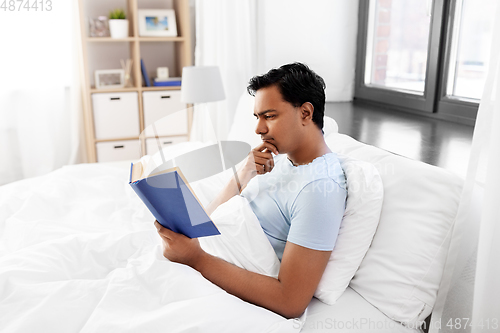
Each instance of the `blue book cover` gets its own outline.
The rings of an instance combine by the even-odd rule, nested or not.
[[[139,180],[133,181],[134,165],[132,165],[131,172],[130,185],[136,193],[146,205],[158,222],[163,226],[175,232],[183,234],[190,238],[195,238],[221,234],[206,212],[186,181],[179,168],[174,168],[160,174],[155,175]]]
[[[145,67],[144,61],[141,58],[141,69],[144,80],[147,87],[150,87],[151,85],[151,83],[150,83],[146,68]]]
[[[181,86],[181,81],[155,81],[154,84],[154,86]]]

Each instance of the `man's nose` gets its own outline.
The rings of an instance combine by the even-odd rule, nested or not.
[[[256,129],[255,130],[256,134],[260,135],[263,134],[267,133],[267,127],[262,119],[259,119],[257,123]]]

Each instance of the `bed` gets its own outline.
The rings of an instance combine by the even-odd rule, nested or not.
[[[445,170],[395,155],[338,133],[335,122],[329,119],[325,129],[325,138],[330,148],[337,153],[370,163],[376,167],[383,182],[384,197],[378,226],[368,249],[348,286],[334,304],[326,304],[314,297],[302,318],[288,320],[267,310],[240,300],[212,284],[191,268],[168,261],[162,257],[160,240],[152,222],[154,218],[128,185],[130,162],[83,164],[64,167],[43,176],[0,186],[0,331],[5,332],[317,332],[345,331],[354,332],[420,332],[425,319],[430,315],[437,295],[463,181]],[[256,137],[252,133],[252,99],[241,97],[229,139],[255,144]]]

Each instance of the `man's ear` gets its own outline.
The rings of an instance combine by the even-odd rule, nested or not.
[[[303,126],[310,122],[312,122],[312,118],[314,110],[314,106],[309,102],[306,102],[302,104],[301,109],[301,114]]]

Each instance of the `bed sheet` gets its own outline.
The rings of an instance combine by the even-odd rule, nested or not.
[[[345,332],[354,333],[422,333],[419,327],[405,327],[399,323],[389,318],[366,300],[349,286],[334,305],[328,305],[314,298],[308,307],[307,320],[304,325],[301,332],[306,333]]]
[[[153,225],[153,217],[128,184],[129,170],[122,164],[113,165],[85,164],[65,167],[47,175],[6,185],[0,188],[0,331],[5,332],[230,332],[291,332],[300,330],[302,323],[295,320],[288,320],[270,311],[243,301],[227,293],[204,278],[196,271],[187,266],[170,262],[162,257],[160,240]]]

